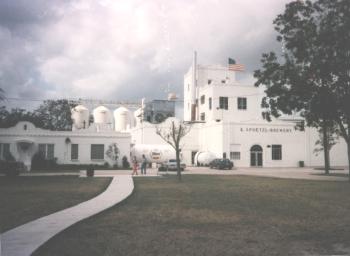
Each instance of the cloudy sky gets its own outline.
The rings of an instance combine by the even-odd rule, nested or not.
[[[272,50],[279,50],[280,46],[275,41],[272,20],[283,11],[287,0],[146,0],[0,0],[0,88],[4,89],[7,97],[32,99],[61,98],[87,98],[117,100],[138,100],[144,97],[148,99],[165,98],[168,89],[182,95],[183,83],[183,76],[191,64],[193,50],[198,51],[198,63],[203,64],[219,64],[226,65],[229,56],[246,65],[247,72],[238,76],[242,83],[249,83],[253,81],[252,72],[259,67],[261,53]]]

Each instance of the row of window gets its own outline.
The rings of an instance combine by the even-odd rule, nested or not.
[[[237,100],[237,108],[240,110],[246,110],[247,108],[247,98],[243,97],[238,97]],[[219,97],[219,109],[223,109],[228,110],[228,97]],[[202,95],[200,99],[200,102],[202,105],[205,104],[205,95]],[[212,108],[212,99],[210,96],[208,100],[209,102],[209,110],[213,109]]]
[[[103,160],[104,158],[104,144],[91,144],[90,157],[91,160]],[[77,144],[71,144],[71,160],[78,160],[79,158],[79,145]]]
[[[91,144],[91,148],[90,155],[91,160],[103,160],[104,158],[104,144]],[[54,144],[39,144],[39,153],[46,159],[53,159],[54,157]],[[71,160],[78,160],[79,158],[79,145],[77,144],[71,144]]]
[[[272,160],[282,160],[282,145],[271,145],[271,148]],[[230,152],[230,160],[240,160],[241,158],[241,153],[237,151],[232,151],[234,152]]]

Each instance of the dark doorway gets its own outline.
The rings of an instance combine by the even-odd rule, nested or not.
[[[261,146],[257,145],[253,145],[250,150],[250,165],[253,167],[262,167],[263,165],[263,150]]]
[[[194,165],[195,165],[194,159],[196,154],[197,154],[198,151],[192,151],[191,154],[191,164]]]

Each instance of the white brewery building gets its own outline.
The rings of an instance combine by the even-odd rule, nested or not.
[[[232,159],[236,167],[298,167],[301,161],[306,166],[323,166],[323,152],[318,155],[314,153],[315,143],[319,138],[318,132],[312,128],[296,129],[296,125],[304,121],[298,116],[287,116],[268,122],[262,118],[261,100],[264,96],[262,90],[252,85],[241,84],[236,80],[235,71],[229,71],[227,67],[216,65],[203,66],[197,64],[195,54],[193,63],[184,77],[183,97],[183,119],[191,125],[191,132],[183,139],[182,159],[188,165],[195,165],[199,162],[203,163],[215,157]],[[142,116],[144,107],[143,103],[138,110],[132,111],[124,107],[117,108],[114,112],[104,106],[99,106],[92,111],[95,120],[91,124],[89,118],[90,112],[86,107],[79,105],[72,110],[73,126],[72,131],[50,131],[37,128],[32,124],[27,122],[20,122],[14,127],[0,130],[0,155],[1,159],[8,150],[19,161],[23,161],[30,169],[30,159],[37,151],[41,151],[47,157],[56,157],[58,163],[68,164],[105,163],[111,164],[105,153],[110,144],[116,143],[120,151],[119,166],[124,155],[129,161],[134,148],[139,147],[149,160],[157,162],[154,156],[158,157],[162,154],[164,146],[156,146],[166,144],[156,133],[156,126],[161,127],[168,125],[169,119],[160,124],[153,124]],[[332,166],[347,166],[347,151],[345,141],[340,137],[338,143],[331,148],[330,157]]]

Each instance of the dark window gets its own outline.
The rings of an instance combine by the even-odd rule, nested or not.
[[[200,99],[201,104],[205,104],[205,95],[202,95]]]
[[[238,97],[237,104],[238,102],[238,109],[245,110],[247,109],[247,98]]]
[[[223,153],[223,158],[226,159],[226,152]]]
[[[103,160],[104,158],[104,144],[92,144],[91,147],[91,159],[94,160]]]
[[[226,83],[226,80],[223,80],[220,82],[225,83]]]
[[[212,98],[210,96],[209,101],[209,110],[213,109],[212,108]]]
[[[10,156],[11,155],[10,150],[10,144],[8,143],[0,143],[0,159],[3,160],[7,160]]]
[[[200,119],[201,121],[205,121],[205,113],[201,113],[200,115]]]
[[[77,160],[78,158],[78,148],[79,150],[78,144],[71,144],[71,160]]]
[[[230,159],[233,160],[240,160],[240,152],[230,152]]]
[[[208,79],[208,84],[209,86],[212,82],[212,80],[210,79]]]
[[[222,109],[226,109],[227,111],[228,107],[228,97],[219,97],[219,108]]]
[[[25,124],[23,128],[25,129],[23,130],[27,130],[27,125]]]
[[[39,154],[41,154],[44,158],[49,160],[54,159],[54,144],[39,144]]]
[[[282,160],[282,145],[272,145],[272,160]]]

